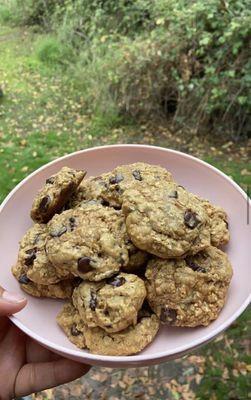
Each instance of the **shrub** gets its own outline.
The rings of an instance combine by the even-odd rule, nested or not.
[[[60,64],[64,65],[69,64],[69,62],[73,57],[73,52],[72,48],[68,45],[61,42],[55,37],[51,36],[47,36],[43,35],[37,42],[35,47],[36,49],[36,53],[40,61],[44,62],[46,64],[51,66],[56,64]]]
[[[89,108],[98,113],[123,115],[137,117],[142,115],[149,116],[166,116],[174,126],[186,125],[199,131],[204,130],[230,134],[237,139],[242,135],[248,135],[250,108],[251,64],[248,51],[248,42],[251,31],[251,16],[249,0],[192,0],[64,0],[16,0],[22,10],[22,20],[28,23],[39,23],[47,30],[51,30],[53,35],[53,43],[47,44],[44,49],[39,51],[40,59],[47,60],[51,63],[65,59],[67,53],[72,47],[78,56],[70,66],[71,76],[75,77],[76,84],[82,88]],[[66,53],[58,49],[62,47],[67,49]]]
[[[90,103],[105,113],[108,104],[116,104],[118,111],[137,117],[141,115],[165,115],[176,125],[185,124],[198,130],[212,130],[224,133],[230,132],[237,140],[241,134],[247,135],[250,124],[248,113],[250,106],[250,63],[247,46],[251,23],[246,1],[228,1],[228,8],[224,8],[224,2],[212,0],[206,3],[199,1],[190,2],[169,0],[161,0],[151,5],[147,2],[134,2],[147,5],[148,24],[147,29],[143,29],[136,35],[131,34],[124,36],[124,30],[128,21],[124,12],[125,21],[108,34],[96,24],[93,28],[93,38],[86,47],[84,42],[78,65],[75,69],[78,84],[84,80],[85,91]]]

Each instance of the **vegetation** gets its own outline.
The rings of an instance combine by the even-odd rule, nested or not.
[[[40,43],[38,53],[41,60],[47,64],[56,62],[69,68],[77,86],[84,91],[86,103],[93,113],[115,119],[119,116],[137,118],[150,114],[154,117],[166,117],[174,127],[186,126],[201,132],[207,132],[230,136],[237,140],[241,137],[250,134],[250,119],[248,111],[251,105],[248,93],[251,88],[251,64],[248,55],[248,41],[251,31],[251,14],[248,0],[212,0],[205,2],[198,0],[160,0],[156,1],[146,0],[61,0],[2,0],[2,19],[25,25],[36,25],[51,35],[44,37]]]
[[[247,55],[247,38],[250,27],[248,1],[227,1],[119,0],[60,0],[0,0],[0,202],[21,179],[46,162],[70,152],[95,145],[134,142],[169,147],[190,153],[211,163],[229,175],[246,190],[251,186],[251,165],[247,149],[249,99],[247,94],[250,87],[250,62]],[[203,400],[246,400],[250,393],[251,358],[248,354],[251,312],[247,310],[224,334],[185,359],[141,369],[115,370],[94,367],[86,378],[71,385],[33,395],[32,399],[81,398],[141,398]],[[202,136],[203,131],[210,133]]]

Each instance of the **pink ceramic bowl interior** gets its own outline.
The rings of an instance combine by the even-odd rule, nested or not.
[[[77,152],[58,159],[37,170],[21,182],[8,196],[0,208],[0,243],[1,267],[0,284],[7,289],[14,292],[23,293],[11,273],[11,266],[15,263],[18,250],[18,242],[25,232],[32,224],[29,213],[33,199],[39,188],[43,186],[45,179],[66,165],[78,169],[86,169],[89,175],[96,175],[112,169],[118,165],[141,161],[166,167],[178,182],[189,190],[210,200],[214,203],[224,207],[228,214],[230,223],[231,240],[226,249],[233,266],[234,273],[226,303],[218,319],[206,327],[191,329],[168,327],[162,327],[153,343],[138,355],[118,357],[93,355],[72,345],[58,326],[55,318],[62,305],[62,301],[49,299],[37,299],[27,295],[28,304],[25,309],[11,318],[13,322],[23,331],[46,347],[69,358],[94,365],[100,365],[110,367],[142,366],[162,362],[182,355],[210,340],[224,330],[244,311],[250,300],[250,252],[249,248],[251,242],[250,227],[247,223],[247,211],[250,205],[245,194],[238,185],[217,169],[195,158],[176,151],[156,147],[136,145],[117,145],[89,149]]]

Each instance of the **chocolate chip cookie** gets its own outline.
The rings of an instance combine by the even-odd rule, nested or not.
[[[61,211],[61,210],[80,183],[84,177],[86,173],[85,171],[77,171],[73,169],[67,167],[63,167],[58,173],[48,178],[45,185],[39,192],[35,198],[32,206],[31,213],[31,217],[35,222],[46,223],[51,219],[53,215]]]
[[[143,280],[137,276],[132,274],[121,273],[102,282],[84,282],[75,289],[73,295],[73,302],[84,322],[89,327],[100,327],[109,332],[117,332],[126,328],[130,325],[136,325],[138,313],[146,296],[146,290]]]
[[[18,263],[12,268],[12,272],[18,281],[22,289],[27,293],[35,297],[43,297],[63,299],[70,298],[72,294],[74,287],[75,287],[73,279],[63,280],[57,283],[48,285],[40,284],[34,282],[29,279],[24,269],[23,265]]]
[[[220,247],[228,243],[230,239],[230,236],[228,228],[228,218],[226,212],[221,207],[213,205],[209,201],[199,197],[200,196],[194,196],[200,200],[208,216],[209,220],[210,228],[211,244],[216,247]]]
[[[228,289],[232,275],[232,268],[227,255],[215,247],[211,246],[196,255],[181,259],[165,260],[156,258],[149,261],[146,272],[146,276],[147,298],[151,307],[164,324],[186,327],[195,327],[201,325],[208,325],[211,321],[216,319],[224,305]]]
[[[153,183],[144,182],[139,186],[126,190],[123,197],[123,203],[122,210],[126,216],[126,226],[128,235],[136,247],[162,258],[183,257],[188,254],[194,254],[210,245],[210,234],[208,217],[203,207],[198,199],[182,187],[173,182],[157,181]]]
[[[48,224],[49,237],[46,244],[46,249],[48,257],[57,270],[57,274],[63,277],[71,272],[74,276],[79,276],[86,280],[94,281],[98,281],[111,276],[118,272],[120,268],[128,263],[128,251],[126,245],[126,233],[124,217],[121,211],[95,204],[91,204],[84,207],[80,207],[72,210],[68,210],[54,217]]]
[[[121,208],[124,192],[135,185],[139,185],[143,182],[167,181],[172,181],[172,176],[167,170],[159,166],[147,164],[142,162],[132,164],[119,166],[112,171],[99,176],[90,178],[82,182],[79,187],[77,192],[72,201],[72,206],[80,205],[78,204],[84,200],[91,200],[95,199],[99,201],[104,205],[110,206],[116,208]]]
[[[83,321],[75,307],[70,303],[66,303],[63,308],[60,312],[57,317],[57,322],[63,330],[71,342],[80,348],[86,348],[84,333],[85,327]]]
[[[38,284],[48,285],[56,283],[60,281],[60,279],[57,275],[54,267],[49,260],[46,253],[45,248],[45,244],[48,235],[47,228],[46,224],[34,224],[26,233],[20,242],[20,245],[18,257],[18,262],[22,267],[23,271],[27,276],[28,279]]]
[[[122,331],[114,333],[109,333],[100,328],[86,328],[84,335],[85,335],[86,344],[90,351],[95,354],[117,356],[129,355],[137,353],[144,349],[149,344],[152,342],[158,331],[159,327],[159,320],[154,314],[150,317],[144,317],[134,326],[130,326]]]

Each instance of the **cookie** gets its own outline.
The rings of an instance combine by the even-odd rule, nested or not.
[[[137,276],[132,274],[121,273],[102,282],[84,282],[75,289],[73,295],[73,303],[78,310],[85,324],[89,327],[100,327],[109,332],[117,332],[137,323],[138,312],[140,309],[146,296],[146,290],[143,280]]]
[[[221,207],[213,205],[207,200],[201,198],[197,196],[194,196],[200,200],[208,216],[209,220],[210,228],[211,244],[216,247],[220,247],[228,243],[230,239],[230,234],[228,228],[228,218],[226,212]]]
[[[195,254],[210,245],[210,234],[208,217],[203,207],[198,199],[182,187],[173,182],[156,181],[155,183],[142,182],[141,185],[128,190],[124,193],[122,210],[126,216],[126,226],[127,232],[134,245],[139,248],[159,257],[164,258],[183,257],[189,254]]]
[[[62,328],[69,340],[79,348],[85,348],[86,346],[85,342],[84,331],[85,327],[83,321],[75,307],[70,303],[66,303],[58,315],[56,320],[60,327]]]
[[[170,325],[188,327],[205,326],[217,318],[225,302],[228,288],[232,277],[232,268],[227,256],[224,252],[212,246],[195,255],[184,259],[165,260],[156,258],[149,261],[146,272],[147,299],[154,312],[158,315],[162,322]]]
[[[128,251],[126,245],[126,233],[124,217],[121,211],[95,204],[85,206],[65,211],[59,215],[55,215],[48,225],[49,237],[46,244],[46,249],[48,257],[57,270],[57,274],[63,277],[71,272],[74,276],[79,276],[85,280],[98,281],[111,276],[118,272],[120,268],[128,263]]]
[[[86,172],[82,171],[77,171],[67,167],[63,167],[58,173],[54,175],[47,179],[45,185],[38,193],[33,202],[31,213],[31,217],[35,222],[46,223],[51,219],[53,215],[61,211],[61,210],[80,183],[85,176]]]
[[[95,354],[117,356],[131,355],[139,352],[152,342],[158,331],[159,327],[159,320],[154,314],[150,317],[144,317],[134,326],[130,326],[125,330],[115,333],[109,333],[100,328],[86,328],[84,335],[85,335],[86,344],[90,351]]]
[[[95,199],[99,201],[104,205],[110,206],[118,209],[121,208],[123,198],[123,194],[127,189],[131,188],[135,185],[139,185],[143,182],[168,181],[172,180],[171,174],[165,169],[159,166],[147,164],[142,162],[132,164],[119,166],[112,171],[101,175],[97,177],[93,177],[86,180],[81,183],[76,194],[73,199],[72,206],[76,206],[84,200],[91,200]]]
[[[54,266],[50,262],[47,256],[45,249],[45,243],[48,235],[47,228],[46,224],[34,224],[26,233],[20,242],[20,245],[18,257],[18,262],[22,267],[23,271],[27,276],[30,280],[38,284],[48,285],[56,283],[60,281],[60,279],[57,275]]]
[[[54,284],[46,285],[38,284],[33,282],[29,279],[24,271],[23,266],[17,263],[12,269],[12,272],[18,281],[22,289],[27,293],[35,297],[46,297],[51,298],[66,299],[71,297],[74,287],[75,287],[73,279],[64,280]]]

